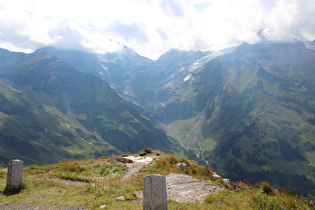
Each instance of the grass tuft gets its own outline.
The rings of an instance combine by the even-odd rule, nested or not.
[[[153,152],[151,148],[146,148],[142,150],[138,153],[140,156],[144,156]]]
[[[180,162],[178,158],[172,155],[168,155],[168,159],[169,163],[173,165]]]
[[[180,163],[184,163],[188,165],[186,166],[190,166],[189,161],[183,158],[180,158],[179,161]]]
[[[147,154],[152,153],[152,149],[150,148],[145,148],[144,150]]]
[[[131,153],[129,152],[127,152],[123,154],[122,157],[127,157],[131,155]]]
[[[137,200],[138,199],[135,193],[128,193],[124,195],[124,198],[127,200]]]
[[[270,183],[263,181],[265,182],[261,182],[261,187],[264,193],[266,193],[268,195],[272,193],[273,189],[272,185]]]

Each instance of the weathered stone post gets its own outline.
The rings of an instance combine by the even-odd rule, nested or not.
[[[167,210],[167,199],[166,182],[166,177],[158,174],[154,174],[152,175],[148,175],[144,177],[143,178],[143,210]]]
[[[22,187],[23,169],[23,161],[19,160],[12,160],[8,162],[7,182],[7,183],[5,191],[15,193],[13,192],[17,192],[21,191]]]

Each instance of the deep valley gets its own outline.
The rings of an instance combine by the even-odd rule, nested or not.
[[[130,152],[135,152],[148,147],[194,159],[234,181],[243,180],[254,183],[265,180],[278,187],[284,187],[309,197],[315,196],[315,51],[310,48],[315,43],[306,43],[297,41],[293,43],[280,43],[264,42],[253,45],[245,43],[235,48],[219,52],[183,51],[172,49],[155,61],[141,56],[126,46],[118,52],[99,55],[84,52],[59,50],[51,47],[46,47],[29,54],[10,52],[4,49],[0,51],[0,161],[4,163],[13,158],[23,159],[27,164],[54,163],[64,158],[77,159]]]

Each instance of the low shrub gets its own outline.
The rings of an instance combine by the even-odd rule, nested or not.
[[[205,198],[205,203],[213,203],[215,201],[215,197],[211,194],[209,195]]]
[[[5,168],[0,167],[0,179],[2,177],[6,177],[7,171],[7,169]]]
[[[118,166],[116,166],[109,162],[106,162],[100,165],[97,165],[95,169],[92,171],[95,173],[101,175],[114,174],[119,172],[120,171]]]
[[[210,194],[205,198],[205,202],[208,203],[212,203],[217,202],[219,203],[223,201],[227,196],[228,193],[225,189],[224,191],[220,191],[215,193]]]
[[[37,166],[39,165],[31,165],[27,167],[26,167],[23,169],[24,171],[29,173],[32,174],[37,174],[46,173],[54,169],[53,168],[51,165]]]
[[[130,152],[126,152],[126,153],[121,156],[123,157],[127,157],[131,155],[131,153]]]
[[[145,156],[147,153],[143,150],[142,149],[139,153],[138,152],[139,156]]]
[[[188,165],[186,166],[190,166],[189,161],[183,158],[180,158],[179,161],[180,163],[184,163]]]
[[[211,175],[211,178],[213,173],[208,167],[204,166],[196,165],[195,168],[196,166],[197,174],[198,174],[202,176],[209,177],[209,179]]]
[[[286,209],[283,207],[282,200],[276,197],[266,195],[266,194],[263,193],[259,195],[255,197],[257,198],[252,199],[253,203],[252,204],[252,208],[255,209]]]
[[[138,153],[140,156],[146,156],[144,155],[149,154],[153,152],[151,148],[146,148],[142,150]]]
[[[157,156],[161,156],[163,153],[164,155],[164,153],[158,150],[154,150],[152,153],[156,154]]]
[[[195,167],[191,165],[192,166],[190,166],[185,169],[189,172],[187,173],[193,175],[197,174],[197,171]]]
[[[100,156],[100,157],[96,159],[101,160],[107,159],[110,157],[108,156]]]
[[[172,164],[173,165],[180,162],[178,158],[172,155],[168,155],[167,158],[171,165]]]
[[[233,188],[230,183],[224,183],[225,188],[227,188],[229,190],[233,190]]]
[[[145,148],[144,150],[147,154],[152,153],[152,149],[150,148]]]
[[[214,183],[220,185],[221,185],[225,184],[223,178],[220,178],[216,180],[215,179]]]
[[[242,181],[239,181],[235,183],[231,183],[231,186],[235,189],[237,190],[242,189],[248,189],[249,188],[247,184]]]
[[[117,157],[116,159],[117,161],[125,164],[128,163],[133,163],[133,160],[127,158],[121,157]]]
[[[82,167],[75,161],[62,161],[61,163],[60,161],[60,165],[59,169],[62,170],[72,172],[82,172],[86,169]]]
[[[264,193],[268,194],[272,193],[273,189],[272,185],[270,183],[263,181],[265,182],[261,182],[261,187]]]

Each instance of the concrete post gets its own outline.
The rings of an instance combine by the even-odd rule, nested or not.
[[[144,177],[143,178],[143,210],[167,210],[167,198],[166,183],[166,179],[164,176],[156,174],[152,174],[154,175],[148,175]]]
[[[11,192],[19,192],[22,188],[23,170],[23,161],[19,160],[12,160],[8,162],[8,167],[7,180],[6,191]]]

